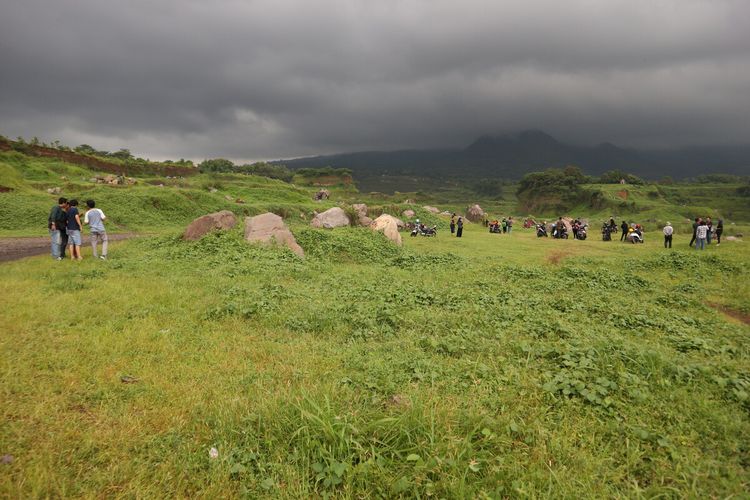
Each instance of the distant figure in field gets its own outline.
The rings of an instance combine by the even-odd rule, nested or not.
[[[458,217],[457,224],[457,228],[456,237],[460,238],[461,236],[462,238],[463,226],[463,221],[462,217]]]
[[[503,233],[507,233],[507,220],[506,218],[502,218],[501,225],[502,223],[502,231]]]
[[[78,202],[75,198],[69,201],[69,207],[67,213],[67,231],[69,242],[71,260],[82,260],[81,250],[82,238],[81,232],[82,226],[78,209]]]
[[[54,259],[59,261],[65,258],[65,249],[68,239],[66,230],[67,220],[67,216],[66,212],[68,199],[62,197],[58,199],[58,204],[53,206],[48,217],[48,227],[51,240],[51,254]]]
[[[627,236],[629,227],[626,221],[623,220],[621,226],[621,230],[622,232],[620,241],[623,242],[623,241],[627,241]]]
[[[717,246],[720,245],[721,236],[723,232],[723,219],[719,218],[718,221],[715,232],[716,232],[717,240]]]
[[[513,221],[512,216],[509,216],[507,220],[507,233],[510,234],[512,230],[513,225]]]
[[[450,232],[452,236],[455,232],[456,228],[456,221],[455,219],[456,215],[457,214],[453,213],[450,220]]]
[[[84,224],[89,225],[91,236],[91,243],[93,251],[93,257],[106,260],[108,247],[108,239],[104,224],[106,217],[102,210],[95,208],[95,201],[90,199],[85,202],[88,208],[85,214],[84,220]],[[101,242],[102,253],[100,257],[97,252],[97,243]]]
[[[713,225],[710,217],[708,217],[704,220],[706,220],[707,232],[707,245],[711,244],[713,228]]]
[[[689,244],[691,248],[696,239],[696,232],[698,227],[699,227],[701,220],[699,217],[696,217],[694,222],[693,225],[693,234]]]
[[[698,225],[696,229],[696,233],[695,246],[696,249],[704,250],[706,246],[708,227],[706,224],[706,222],[701,220]]]
[[[673,228],[670,222],[667,222],[665,227],[663,228],[664,240],[664,247],[667,248],[672,248]]]

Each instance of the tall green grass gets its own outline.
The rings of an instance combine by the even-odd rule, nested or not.
[[[645,245],[539,239],[519,228],[511,235],[491,235],[478,225],[467,225],[464,238],[405,238],[405,248],[392,247],[382,236],[363,229],[312,230],[301,224],[291,226],[308,255],[302,260],[289,251],[246,244],[239,229],[184,243],[177,233],[114,244],[108,261],[71,262],[54,262],[44,256],[2,265],[6,292],[0,297],[0,320],[6,327],[0,340],[0,453],[15,457],[0,476],[1,496],[278,497],[610,497],[629,496],[743,497],[748,485],[750,361],[747,325],[716,308],[719,304],[738,314],[748,314],[750,252],[742,244],[729,242],[702,252],[687,249],[687,235],[677,235],[673,251],[663,250],[659,237],[649,234]],[[135,377],[136,383],[122,383],[124,375]]]

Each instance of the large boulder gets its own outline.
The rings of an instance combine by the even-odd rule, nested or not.
[[[414,210],[409,209],[402,211],[402,216],[406,217],[407,218],[413,218],[416,214]]]
[[[198,240],[208,233],[215,230],[225,230],[233,228],[237,222],[235,215],[230,211],[224,210],[219,212],[205,215],[194,220],[190,224],[186,229],[184,235],[184,240]]]
[[[323,212],[316,215],[311,222],[311,227],[331,229],[337,227],[350,226],[350,220],[345,211],[339,207],[333,207]]]
[[[368,208],[366,204],[353,204],[352,207],[353,209],[360,217],[367,216],[367,214]]]
[[[423,206],[422,208],[427,211],[431,213],[436,214],[440,213],[440,211],[438,208],[430,206]]]
[[[485,215],[484,211],[477,203],[467,209],[466,214],[467,219],[473,222],[477,222],[482,220]]]
[[[245,240],[249,242],[260,242],[264,244],[276,244],[286,246],[299,256],[304,258],[304,252],[297,242],[294,236],[288,228],[281,217],[272,213],[266,213],[252,217],[245,218]]]
[[[353,210],[357,213],[358,221],[359,226],[368,226],[373,220],[369,217],[367,215],[368,208],[366,204],[353,204],[352,206]]]
[[[370,224],[370,228],[374,231],[383,232],[388,239],[400,246],[402,245],[402,239],[399,230],[400,225],[403,226],[403,222],[398,219],[397,218],[387,214],[383,214],[377,218]]]
[[[359,222],[360,226],[367,227],[374,221],[370,218],[371,217],[365,216],[359,218]]]

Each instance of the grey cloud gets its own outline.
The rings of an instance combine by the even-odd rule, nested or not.
[[[129,147],[140,155],[156,158],[228,156],[237,159],[275,158],[352,150],[459,146],[482,134],[538,127],[560,138],[588,144],[607,140],[623,145],[656,147],[689,144],[749,142],[750,40],[747,34],[750,5],[740,0],[673,0],[660,1],[591,0],[526,2],[422,0],[369,2],[356,0],[292,1],[138,1],[115,3],[92,0],[3,2],[0,29],[0,133],[58,139],[70,144],[86,142],[105,148]]]

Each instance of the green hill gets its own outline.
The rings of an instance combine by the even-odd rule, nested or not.
[[[166,176],[159,172],[139,171],[132,185],[112,185],[95,182],[96,177],[102,178],[111,174],[86,166],[72,164],[57,158],[32,156],[14,151],[0,152],[0,235],[26,235],[43,234],[48,211],[60,195],[81,200],[94,198],[110,217],[110,231],[161,232],[174,227],[183,227],[193,219],[206,213],[227,209],[241,216],[270,211],[301,221],[311,218],[313,213],[338,204],[366,203],[376,211],[398,215],[406,208],[416,209],[423,220],[432,216],[420,209],[420,205],[435,205],[444,210],[460,213],[470,204],[479,203],[492,216],[512,215],[551,218],[560,215],[583,216],[593,221],[624,217],[655,226],[669,220],[676,224],[685,223],[697,215],[710,215],[715,218],[722,217],[728,222],[742,223],[750,221],[750,204],[741,184],[700,184],[644,185],[584,184],[573,200],[563,200],[557,195],[536,195],[530,207],[515,197],[516,184],[501,186],[501,194],[492,196],[480,195],[470,184],[433,181],[431,185],[410,185],[421,190],[388,195],[380,193],[359,193],[349,181],[337,185],[334,178],[323,177],[310,179],[297,175],[292,183],[256,175],[222,173],[198,174],[187,177]],[[327,184],[334,196],[325,202],[313,202],[313,193],[319,189],[319,184]],[[50,194],[57,187],[61,194]]]

